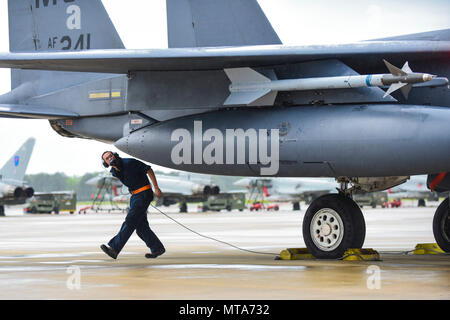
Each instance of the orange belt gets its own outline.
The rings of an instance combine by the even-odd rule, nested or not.
[[[151,189],[151,186],[150,185],[146,185],[146,186],[140,188],[133,191],[132,192],[133,196],[134,195],[146,190]]]

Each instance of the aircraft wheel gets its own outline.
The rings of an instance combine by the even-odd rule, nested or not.
[[[187,205],[186,203],[182,203],[180,206],[180,213],[186,213],[187,211]]]
[[[352,200],[344,196],[337,194],[328,194],[315,199],[308,208],[305,214],[303,222],[303,237],[306,245],[313,256],[320,259],[336,259],[342,257],[345,251],[350,248],[361,248],[363,244],[365,236],[365,222],[361,211],[356,203]]]
[[[438,207],[435,213],[433,220],[433,231],[435,239],[437,243],[442,250],[446,252],[450,252],[450,221],[449,210],[450,212],[449,203],[449,198],[446,198]]]
[[[418,207],[426,207],[426,204],[425,199],[419,199],[418,202]]]
[[[298,202],[294,202],[293,205],[293,211],[297,211],[300,210],[300,203]]]
[[[346,197],[343,197],[343,201],[347,201],[348,205],[353,207],[352,216],[353,223],[354,227],[354,237],[352,243],[351,248],[362,248],[365,240],[366,231],[366,227],[365,220],[360,207],[351,199]]]
[[[5,212],[4,207],[3,205],[0,205],[0,216],[5,216]]]

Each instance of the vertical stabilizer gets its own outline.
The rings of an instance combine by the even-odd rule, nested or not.
[[[1,181],[13,181],[22,182],[24,178],[25,174],[35,143],[35,138],[29,138],[13,155],[5,164],[0,170]]]
[[[192,47],[233,46],[263,45],[274,44],[281,44],[280,40],[261,8],[256,0],[167,0],[167,19],[169,48]]]
[[[101,0],[8,0],[10,52],[73,51],[95,49],[118,49],[125,48],[104,7]],[[13,89],[25,82],[45,80],[43,84],[39,83],[38,93],[48,92],[50,87],[54,90],[91,80],[98,76],[90,74],[76,74],[72,73],[23,70],[12,70],[11,80]],[[70,73],[70,77],[65,76]]]

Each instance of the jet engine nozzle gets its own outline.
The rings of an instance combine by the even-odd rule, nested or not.
[[[14,198],[20,198],[24,196],[25,194],[24,190],[20,187],[16,187],[13,192]]]
[[[25,192],[26,197],[29,198],[33,196],[34,194],[34,189],[31,187],[27,187],[29,188],[26,188],[24,192]]]
[[[192,194],[200,195],[200,194],[204,195],[208,195],[211,194],[212,191],[210,186],[209,185],[195,184],[194,184],[191,189]]]
[[[217,185],[211,187],[211,193],[212,195],[216,195],[220,193],[220,189],[219,186],[215,186]]]

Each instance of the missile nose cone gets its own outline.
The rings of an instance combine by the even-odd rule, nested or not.
[[[423,80],[424,82],[432,80],[435,76],[436,77],[435,75],[427,74],[423,74]]]

